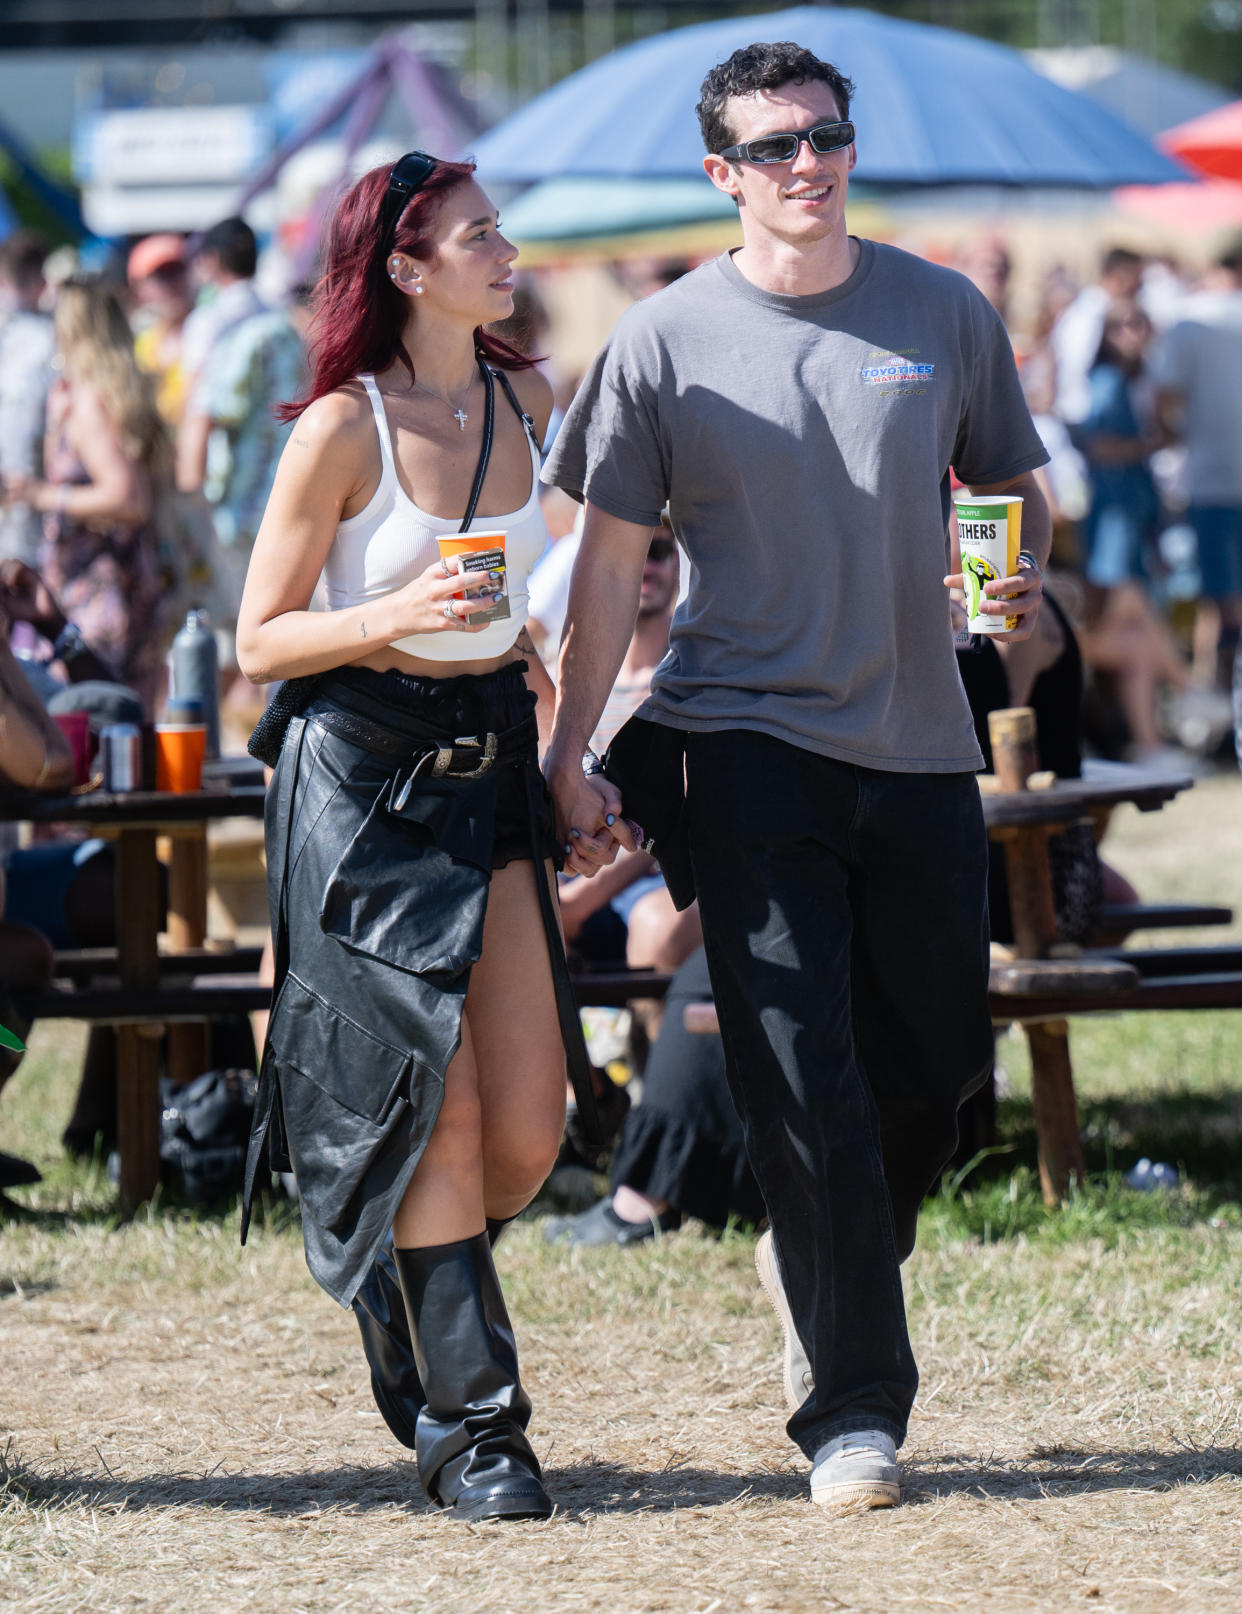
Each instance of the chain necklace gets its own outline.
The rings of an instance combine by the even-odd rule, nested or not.
[[[474,384],[475,375],[472,375],[461,401],[455,407],[451,398],[447,398],[415,379],[411,385],[440,402],[453,413],[453,418],[457,421],[460,432],[465,432],[469,420],[469,416],[465,409],[464,405]]]

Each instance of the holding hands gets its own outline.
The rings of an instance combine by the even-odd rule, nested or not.
[[[641,838],[640,828],[622,816],[621,793],[600,773],[584,774],[579,766],[561,768],[549,766],[547,773],[549,789],[555,804],[557,835],[565,853],[565,872],[592,877],[613,862],[619,848],[637,851]]]

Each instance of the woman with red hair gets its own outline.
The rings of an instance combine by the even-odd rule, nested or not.
[[[251,746],[275,765],[266,825],[277,976],[247,1171],[246,1213],[261,1163],[296,1172],[311,1274],[360,1318],[377,1402],[394,1434],[414,1448],[428,1497],[465,1520],[546,1516],[552,1508],[525,1430],[530,1410],[490,1249],[498,1231],[532,1199],[555,1159],[563,1126],[567,1041],[579,1037],[551,895],[555,828],[537,762],[537,722],[551,714],[551,684],[524,632],[527,575],[548,541],[537,499],[539,444],[551,407],[550,389],[528,360],[485,329],[513,312],[512,248],[470,167],[413,153],[365,175],[344,198],[334,220],[314,317],[310,393],[284,411],[295,422],[253,550],[237,631],[238,664],[253,682],[284,680]],[[504,561],[462,578],[440,555],[437,540],[468,529],[472,517],[486,551],[503,531]],[[330,609],[308,609],[322,573]]]

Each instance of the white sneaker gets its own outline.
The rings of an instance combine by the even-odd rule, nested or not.
[[[811,1496],[814,1503],[839,1512],[897,1506],[900,1500],[900,1477],[894,1440],[880,1431],[868,1430],[847,1433],[830,1440],[816,1454],[811,1475]]]
[[[771,1231],[767,1230],[760,1236],[755,1249],[755,1264],[762,1287],[781,1323],[784,1335],[783,1380],[785,1399],[790,1411],[796,1411],[814,1389],[814,1383],[809,1361],[796,1331],[778,1264]]]

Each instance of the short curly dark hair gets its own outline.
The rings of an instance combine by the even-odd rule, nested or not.
[[[758,43],[740,49],[710,71],[702,83],[697,111],[702,136],[707,152],[717,153],[735,142],[735,135],[725,115],[729,98],[775,89],[789,83],[822,82],[829,86],[837,102],[841,119],[848,119],[850,102],[854,92],[853,83],[831,64],[824,62],[803,46],[788,42]]]

